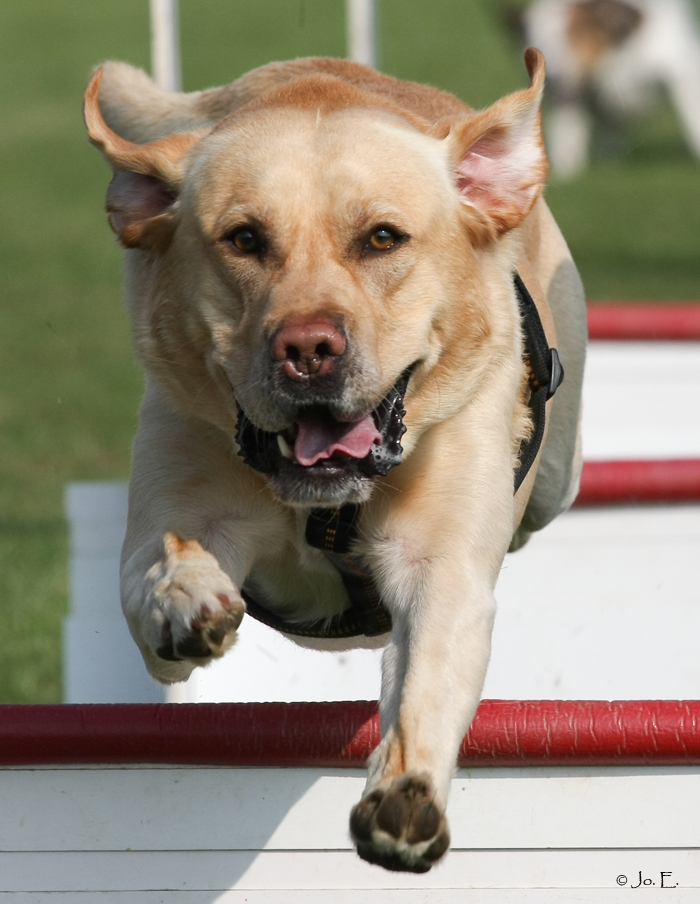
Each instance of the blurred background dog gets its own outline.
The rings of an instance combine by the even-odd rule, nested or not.
[[[511,28],[516,28],[523,42],[539,47],[545,55],[548,73],[549,113],[546,126],[548,150],[553,172],[557,177],[568,178],[580,173],[589,164],[594,138],[609,150],[620,142],[618,127],[623,116],[644,111],[652,105],[662,91],[666,92],[679,117],[688,147],[694,155],[700,157],[700,33],[691,0],[537,0],[533,3],[502,2],[501,10]]]

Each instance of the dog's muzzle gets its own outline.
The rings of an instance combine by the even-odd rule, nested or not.
[[[315,405],[299,408],[296,419],[290,428],[277,433],[261,430],[252,423],[239,404],[239,412],[236,437],[241,455],[246,464],[264,474],[271,475],[290,470],[301,476],[335,471],[346,472],[352,471],[367,478],[385,475],[402,460],[401,439],[406,430],[403,420],[405,414],[404,398],[412,368],[408,368],[371,414],[354,421],[338,421],[326,406]]]

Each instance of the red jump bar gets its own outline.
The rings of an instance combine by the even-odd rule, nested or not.
[[[597,340],[700,340],[700,302],[679,302],[667,304],[603,302],[593,302],[588,305],[588,320],[589,338]]]
[[[166,764],[244,767],[361,767],[380,740],[376,702],[349,702],[345,703],[130,705],[0,705],[0,765],[105,764]],[[460,749],[460,766],[659,765],[700,764],[700,701],[494,701],[482,701],[474,722]]]
[[[644,503],[676,503],[700,501],[700,459],[671,460],[593,461],[584,463],[580,491],[575,504],[581,506]]]

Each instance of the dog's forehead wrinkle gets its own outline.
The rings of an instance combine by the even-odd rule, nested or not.
[[[373,166],[390,159],[400,166],[437,167],[442,168],[447,158],[446,149],[444,143],[429,135],[424,134],[396,117],[379,116],[368,119],[360,115],[362,111],[346,111],[336,116],[336,121],[330,122],[327,132],[329,144],[341,144],[352,158],[360,157],[364,145],[368,145],[368,150],[378,151],[380,156],[373,156],[367,161]]]
[[[408,155],[418,159],[424,166],[429,160],[441,166],[446,158],[444,143],[429,135],[423,133],[398,116],[379,110],[353,109],[330,112],[275,109],[273,117],[270,110],[251,118],[245,129],[231,127],[215,133],[206,140],[207,152],[199,155],[211,160],[237,153],[252,157],[261,153],[261,162],[266,170],[279,158],[288,159],[292,165],[299,167],[307,163],[315,169],[318,162],[307,159],[310,151],[322,155],[325,166],[344,154],[355,159],[361,158],[363,150],[373,151],[370,162],[375,167],[378,161],[377,152],[404,158]]]

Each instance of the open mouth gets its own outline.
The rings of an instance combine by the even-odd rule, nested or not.
[[[246,463],[259,472],[298,483],[300,478],[323,483],[349,477],[366,477],[383,476],[402,461],[401,439],[406,429],[402,419],[405,413],[403,401],[412,368],[408,368],[374,411],[350,420],[338,420],[327,406],[316,405],[300,408],[293,423],[284,430],[276,433],[259,430],[239,407],[237,439],[241,455]]]

